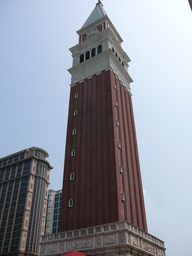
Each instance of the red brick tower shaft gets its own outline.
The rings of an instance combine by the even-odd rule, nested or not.
[[[128,73],[128,66],[129,58],[126,53],[122,50],[121,45],[122,40],[118,33],[106,14],[100,1],[80,31],[78,31],[80,43],[71,49],[73,60],[73,66],[69,71],[72,75],[66,145],[64,171],[63,189],[61,210],[60,227],[60,232],[115,222],[127,221],[147,232],[147,227],[139,160],[135,128],[130,87],[132,80]]]

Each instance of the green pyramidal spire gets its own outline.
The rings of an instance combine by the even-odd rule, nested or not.
[[[84,24],[82,28],[84,28],[89,25],[93,23],[101,18],[106,15],[106,13],[103,7],[103,5],[101,1],[101,0],[96,4],[96,6],[88,18]]]

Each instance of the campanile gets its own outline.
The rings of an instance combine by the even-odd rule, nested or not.
[[[121,47],[122,39],[103,8],[103,5],[100,0],[80,30],[78,31],[79,43],[70,49],[73,59],[73,64],[69,71],[71,74],[71,85],[65,157],[62,202],[61,209],[60,232],[115,222],[127,221],[132,224],[147,232],[147,226],[140,169],[139,159],[133,112],[130,84],[132,80],[128,72],[128,64],[130,60],[128,56]]]
[[[73,63],[69,70],[71,74],[70,97],[68,118],[62,195],[59,233],[46,235],[41,239],[40,256],[56,256],[60,255],[77,256],[165,256],[164,242],[156,237],[148,233],[139,160],[130,86],[132,80],[128,71],[130,59],[121,47],[122,39],[118,32],[107,15],[100,0],[80,30],[77,31],[79,38],[78,44],[71,48]]]

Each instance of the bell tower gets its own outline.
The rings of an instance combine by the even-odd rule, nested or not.
[[[78,33],[79,39],[78,44],[71,48],[73,64],[69,70],[71,74],[70,97],[68,117],[64,170],[59,233],[55,234],[48,234],[42,237],[40,252],[40,256],[56,256],[61,255],[76,256],[142,256],[165,256],[164,242],[148,233],[139,160],[130,86],[132,80],[128,72],[130,59],[121,47],[122,39],[104,10],[102,2],[98,1],[94,9]]]
[[[79,31],[77,31],[79,38],[79,43],[70,49],[73,59],[73,64],[69,71],[71,74],[71,85],[65,157],[63,186],[60,225],[60,232],[95,226],[109,223],[126,221],[146,232],[147,232],[147,226],[142,185],[138,152],[136,135],[133,112],[130,84],[132,80],[128,72],[130,59],[120,45],[123,41],[121,37],[104,10],[102,2],[98,1],[95,8]]]

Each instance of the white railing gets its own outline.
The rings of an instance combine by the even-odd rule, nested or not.
[[[164,247],[164,242],[161,240],[149,234],[127,222],[123,222],[119,223],[113,223],[105,225],[98,226],[81,229],[69,231],[64,232],[55,234],[49,234],[42,236],[41,240],[41,244],[43,244],[52,241],[56,241],[66,239],[74,238],[78,237],[79,238],[93,234],[105,233],[109,233],[112,231],[118,231],[127,230],[131,233],[137,235],[137,236],[156,244],[157,245],[161,247]]]

